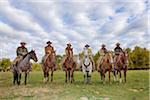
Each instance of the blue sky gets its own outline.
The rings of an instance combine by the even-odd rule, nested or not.
[[[132,48],[137,45],[143,47],[148,47],[149,41],[148,21],[149,9],[149,4],[148,0],[131,0],[115,0],[55,0],[0,0],[0,43],[1,47],[0,52],[0,58],[4,57],[8,57],[14,59],[16,55],[15,51],[20,42],[23,41],[27,42],[27,46],[29,50],[35,49],[37,54],[40,59],[44,52],[43,48],[48,40],[53,41],[53,45],[57,52],[57,54],[64,54],[64,50],[66,45],[66,43],[70,42],[74,49],[74,53],[80,53],[83,49],[84,45],[88,43],[91,47],[94,54],[98,51],[102,43],[106,44],[107,48],[111,50],[115,47],[115,42],[120,42],[122,48],[128,47]]]

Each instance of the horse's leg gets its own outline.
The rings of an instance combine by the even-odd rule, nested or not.
[[[17,73],[17,78],[16,76],[17,82],[17,84],[20,85],[20,80],[21,82],[20,78],[20,74],[22,73],[18,72]]]
[[[108,70],[108,75],[109,73],[108,77],[109,75],[109,84],[111,79],[110,80],[111,76],[110,78],[110,70]]]
[[[120,78],[119,82],[122,83],[121,71],[120,69],[119,74]]]
[[[26,86],[27,83],[27,72],[25,72],[25,81],[24,82]]]
[[[44,82],[46,82],[46,71],[44,71]]]
[[[91,82],[91,73],[89,71],[88,78],[90,84]]]
[[[53,80],[53,72],[54,70],[52,68],[51,77],[51,83]]]
[[[17,72],[15,70],[13,73],[13,83],[15,86],[15,82],[17,81]]]
[[[71,83],[72,83],[74,79],[73,76],[73,68],[71,71]]]
[[[71,70],[68,70],[68,79],[70,83],[70,76]]]
[[[68,75],[67,68],[65,72],[66,72],[66,78],[65,82],[67,83],[67,75],[68,77],[67,73]]]
[[[49,80],[49,71],[47,71],[47,83]]]
[[[127,70],[125,68],[124,73],[124,80],[126,84],[126,76]]]
[[[116,81],[116,71],[114,69],[113,73],[114,81]]]
[[[105,84],[105,70],[103,73],[103,84]]]

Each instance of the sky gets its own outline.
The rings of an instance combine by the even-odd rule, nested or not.
[[[120,42],[122,48],[126,48],[128,47],[133,49],[137,44],[137,46],[149,48],[150,38],[149,40],[150,35],[148,30],[149,24],[149,15],[150,3],[146,0],[86,0],[0,0],[0,58],[9,58],[14,59],[16,56],[16,47],[20,46],[20,42],[23,41],[27,43],[27,47],[29,51],[33,48],[36,52],[39,59],[44,55],[44,47],[46,46],[46,42],[50,40],[52,42],[57,54],[63,54],[67,43],[71,43],[73,48],[74,54],[76,54],[82,51],[85,44],[89,44],[92,49],[93,53],[96,53],[100,48],[102,44],[106,44],[106,46],[109,50],[113,50],[115,46],[116,42]]]

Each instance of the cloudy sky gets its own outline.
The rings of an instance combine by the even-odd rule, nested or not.
[[[44,52],[43,48],[48,40],[52,41],[55,48],[58,54],[63,54],[65,49],[66,43],[70,42],[74,49],[74,53],[78,53],[81,52],[85,44],[89,44],[93,50],[93,53],[97,52],[100,47],[102,43],[106,44],[108,49],[112,50],[114,47],[116,42],[120,42],[122,47],[124,48],[128,47],[132,48],[136,45],[143,47],[148,47],[150,33],[148,31],[148,20],[149,8],[150,8],[148,0],[87,0],[0,0],[0,58],[7,57],[14,59],[16,55],[15,51],[17,47],[21,41],[25,41],[29,50],[35,49],[37,54],[40,59]]]

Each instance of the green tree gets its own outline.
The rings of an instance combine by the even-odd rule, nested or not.
[[[11,66],[11,62],[10,59],[6,58],[3,58],[0,62],[0,69],[6,70],[7,69]]]

